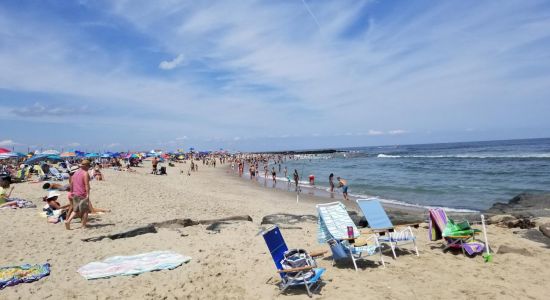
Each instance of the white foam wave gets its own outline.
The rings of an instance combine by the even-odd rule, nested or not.
[[[446,155],[396,155],[378,154],[377,157],[380,158],[467,158],[476,159],[499,158],[508,158],[512,159],[517,158],[519,159],[524,158],[550,158],[550,153],[539,153],[537,154],[520,154],[506,155],[490,154],[484,155],[468,154]]]

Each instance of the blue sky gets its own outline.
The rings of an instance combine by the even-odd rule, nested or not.
[[[0,4],[0,147],[78,149],[86,150],[171,149],[194,147],[204,149],[263,150],[336,147],[542,137],[550,136],[550,5],[547,1],[318,1],[308,0],[256,1],[41,1],[7,0]]]

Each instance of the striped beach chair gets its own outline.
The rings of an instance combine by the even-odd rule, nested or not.
[[[414,224],[402,225],[405,227],[400,230],[396,230],[378,199],[374,198],[369,199],[360,199],[356,200],[358,205],[366,219],[370,228],[378,235],[379,242],[390,246],[394,259],[396,259],[396,255],[395,250],[398,246],[406,244],[413,244],[416,255],[419,256],[418,249],[416,243],[416,238],[411,227],[414,226],[418,227],[418,224]]]
[[[385,266],[377,236],[373,234],[368,237],[361,237],[359,231],[347,212],[345,206],[340,202],[331,202],[333,203],[319,204],[316,206],[318,213],[318,243],[328,243],[332,252],[333,262],[345,259],[351,259],[356,271],[358,270],[356,260],[364,258],[363,255],[370,256],[379,254],[381,266]],[[348,234],[348,227],[350,227],[353,233],[351,237]]]

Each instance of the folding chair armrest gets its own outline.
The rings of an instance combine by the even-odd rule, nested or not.
[[[318,250],[311,252],[308,254],[312,257],[321,257],[325,255],[328,251],[329,250]]]
[[[295,268],[289,269],[282,269],[277,271],[277,273],[286,273],[290,272],[292,273],[297,272],[310,270],[314,268],[313,266],[306,266],[304,267]]]

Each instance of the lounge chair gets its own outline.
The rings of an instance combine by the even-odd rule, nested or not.
[[[400,230],[396,230],[378,199],[373,198],[369,199],[360,199],[356,200],[358,205],[366,219],[370,228],[379,236],[378,238],[379,242],[389,245],[395,260],[396,258],[395,248],[399,245],[408,244],[412,243],[414,245],[414,249],[417,256],[419,255],[416,243],[416,238],[413,233],[411,226],[418,226],[418,224],[403,225],[407,227]]]
[[[345,206],[340,202],[334,202],[325,204],[319,204],[316,206],[318,213],[318,239],[319,243],[328,243],[332,251],[333,263],[341,260],[350,258],[356,271],[358,270],[356,260],[363,258],[363,255],[371,256],[378,253],[383,267],[385,266],[377,236],[373,234],[368,237],[361,237],[359,231],[347,212]],[[353,231],[348,236],[348,226]]]
[[[429,209],[429,215],[430,219],[429,226],[429,238],[433,241],[443,238],[447,243],[443,251],[446,251],[450,249],[461,249],[463,253],[472,256],[478,253],[482,253],[485,248],[485,244],[475,239],[475,236],[481,232],[481,230],[471,228],[467,220],[456,224],[452,219],[448,218],[445,211],[439,207],[435,209]]]
[[[276,267],[282,281],[280,286],[281,290],[280,293],[282,293],[288,288],[292,286],[305,286],[309,297],[313,296],[311,288],[321,282],[321,277],[326,270],[327,269],[315,267],[317,265],[291,269],[284,269],[281,262],[283,261],[285,252],[287,252],[288,248],[278,227],[275,226],[263,232],[263,236],[266,243],[271,254]],[[304,275],[309,272],[314,272],[313,276],[306,279]],[[313,257],[314,254],[310,255]]]

